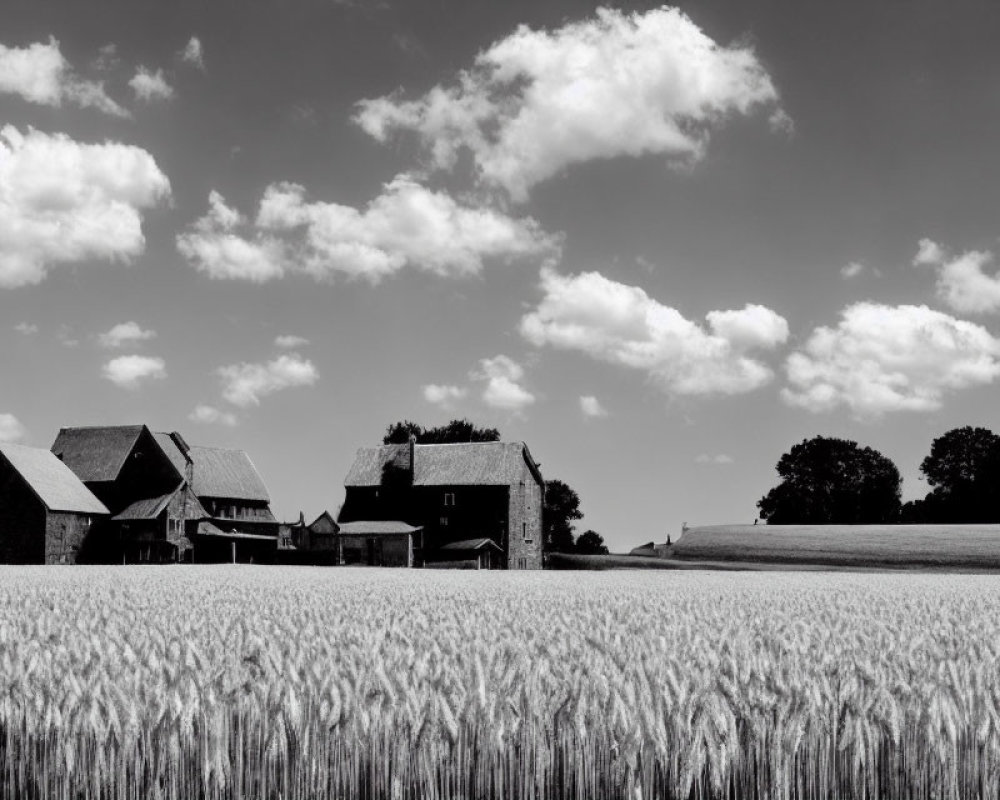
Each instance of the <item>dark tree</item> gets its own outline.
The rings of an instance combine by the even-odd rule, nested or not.
[[[574,530],[573,521],[581,519],[583,515],[579,508],[580,500],[576,492],[562,481],[555,479],[546,482],[543,515],[544,545],[547,552],[574,553]]]
[[[870,447],[861,447],[853,441],[817,436],[794,446],[780,458],[776,468],[783,481],[757,502],[762,516],[771,524],[857,524],[890,523],[897,521],[900,508],[901,476],[892,461]]]
[[[425,444],[437,444],[499,441],[501,437],[498,428],[478,427],[466,418],[461,420],[452,420],[446,425],[425,429],[419,424],[406,420],[389,425],[382,444],[403,444],[409,441],[411,435],[415,436],[418,443]]]
[[[386,433],[383,438],[383,444],[404,444],[408,442],[411,435],[415,435],[418,441],[424,432],[422,426],[408,420],[404,420],[388,426]]]
[[[933,441],[930,454],[922,461],[920,468],[932,489],[925,498],[907,504],[904,508],[905,521],[947,523],[975,523],[1000,522],[1000,436],[985,428],[967,426],[950,430]]]
[[[587,530],[578,537],[576,541],[575,551],[579,554],[592,555],[607,555],[609,551],[602,536],[594,530]]]

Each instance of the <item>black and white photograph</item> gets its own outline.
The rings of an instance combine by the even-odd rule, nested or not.
[[[676,0],[676,5],[632,0],[0,0],[0,800],[1000,800],[1000,4],[986,0]]]

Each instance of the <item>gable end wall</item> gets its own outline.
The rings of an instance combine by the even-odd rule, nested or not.
[[[542,569],[542,487],[536,480],[526,462],[523,463],[519,482],[510,486],[509,503],[509,516],[507,564],[508,569]]]

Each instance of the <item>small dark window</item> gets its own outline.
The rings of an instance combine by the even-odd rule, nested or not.
[[[444,516],[440,518],[440,525],[443,526],[447,526],[448,524],[448,517]]]
[[[456,498],[455,493],[444,493],[444,505],[454,507],[456,504]]]

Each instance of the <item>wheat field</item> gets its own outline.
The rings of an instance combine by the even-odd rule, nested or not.
[[[34,798],[729,798],[996,798],[1000,792],[1000,581],[996,577],[833,573],[477,573],[221,566],[134,568],[0,568],[0,785],[3,797]]]

